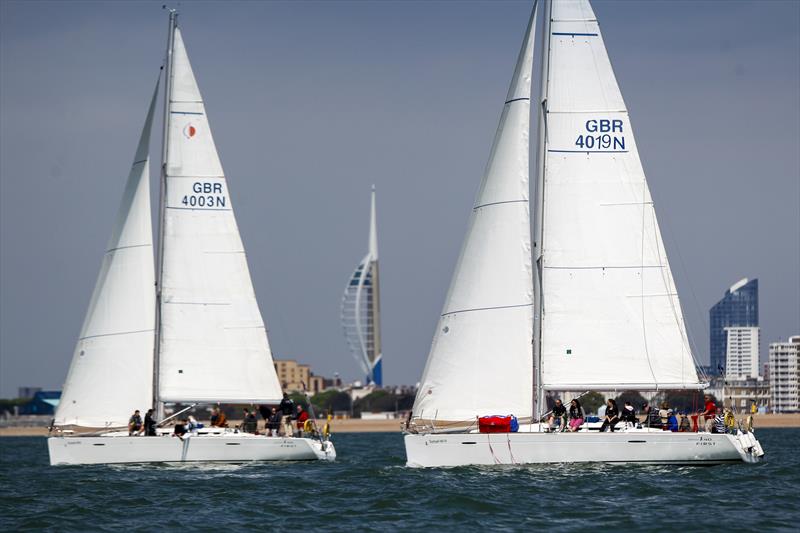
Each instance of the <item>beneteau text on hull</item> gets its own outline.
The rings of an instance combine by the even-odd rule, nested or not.
[[[274,367],[264,324],[256,300],[225,177],[210,130],[205,107],[187,55],[175,12],[170,13],[167,50],[158,251],[155,271],[149,193],[148,149],[156,97],[154,93],[116,222],[75,351],[55,420],[55,427],[124,428],[133,410],[154,404],[162,414],[164,403],[196,404],[205,403],[277,403],[283,394]],[[127,431],[90,436],[52,436],[48,441],[51,464],[128,463],[132,462],[294,460],[335,459],[335,449],[328,439],[258,436],[217,429],[200,432],[180,439],[169,436],[129,437]]]
[[[545,433],[538,421],[544,413],[546,390],[562,392],[702,389],[686,334],[683,316],[626,108],[615,78],[592,7],[587,0],[537,1],[529,23],[466,236],[441,315],[404,440],[409,466],[449,466],[471,464],[579,462],[589,461],[700,464],[757,460],[764,453],[751,431],[730,434],[678,433],[632,428],[614,432]],[[533,107],[538,117],[534,239],[530,236],[529,167],[530,97],[537,10],[544,12],[541,46],[541,97]],[[477,418],[490,415],[514,415],[523,423],[517,433],[478,434]]]

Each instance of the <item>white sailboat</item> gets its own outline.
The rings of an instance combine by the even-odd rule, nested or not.
[[[342,299],[341,310],[341,321],[346,340],[352,353],[364,372],[367,385],[382,386],[382,360],[380,320],[380,292],[378,262],[377,227],[376,218],[376,195],[374,186],[372,187],[368,251],[349,280]]]
[[[334,460],[336,452],[329,439],[261,436],[213,427],[179,439],[164,430],[156,437],[129,436],[125,428],[133,411],[154,404],[162,415],[164,403],[278,403],[282,394],[252,283],[225,178],[210,130],[204,106],[177,23],[177,12],[170,12],[167,48],[159,238],[156,266],[152,239],[148,148],[158,86],[152,98],[116,222],[75,351],[54,423],[60,434],[47,439],[51,464],[213,461]],[[66,429],[71,426],[106,430],[80,436]]]
[[[738,461],[755,462],[764,454],[752,431],[733,434],[675,433],[645,428],[626,428],[613,432],[547,433],[539,421],[545,412],[545,391],[581,393],[586,391],[703,389],[687,339],[681,308],[626,109],[589,0],[550,0],[535,3],[464,242],[404,438],[409,466],[574,462],[600,462],[710,464]],[[530,97],[537,10],[543,10],[544,20],[541,44],[541,97],[534,107],[539,120],[534,205],[534,240],[530,237],[529,172]],[[522,424],[516,433],[478,433],[478,417],[491,415],[515,415]]]

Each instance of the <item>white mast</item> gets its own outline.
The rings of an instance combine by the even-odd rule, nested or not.
[[[155,408],[157,419],[162,421],[164,414],[163,403],[160,398],[160,380],[159,376],[161,344],[161,311],[164,234],[166,181],[167,177],[168,143],[168,135],[170,124],[170,98],[172,87],[172,70],[174,35],[178,14],[175,9],[169,9],[169,18],[167,44],[165,62],[165,81],[163,118],[162,153],[161,161],[159,205],[159,231],[155,290],[156,294],[155,305],[155,330],[153,380],[153,397],[152,404]]]
[[[543,197],[546,155],[545,151],[546,137],[546,115],[548,80],[549,42],[551,11],[552,0],[544,0],[544,19],[540,45],[541,62],[540,67],[540,84],[541,88],[537,108],[538,127],[537,136],[536,174],[534,195],[535,201],[534,206],[535,210],[533,252],[533,258],[535,266],[534,285],[534,312],[533,343],[535,375],[535,397],[534,401],[536,420],[540,420],[544,412],[544,390],[542,384],[541,359],[541,339],[543,303],[541,296],[542,285]]]

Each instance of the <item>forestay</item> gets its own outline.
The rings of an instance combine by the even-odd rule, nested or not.
[[[281,398],[281,388],[274,368],[265,328],[256,300],[242,243],[233,211],[228,187],[209,126],[204,105],[179,30],[175,28],[168,133],[162,269],[159,392],[161,401],[243,402],[271,402]]]
[[[625,104],[617,84],[593,10],[586,0],[564,0],[552,3],[551,23],[546,38],[549,68],[546,95],[546,151],[543,207],[543,284],[542,357],[543,386],[548,389],[569,390],[640,388],[698,388],[698,378],[686,335],[682,312]]]
[[[441,423],[445,421],[474,421],[476,416],[492,414],[513,414],[522,418],[532,416],[532,278],[529,201],[529,148],[531,72],[536,16],[532,14],[500,120],[486,169],[470,219],[469,226],[436,331],[413,410],[414,418]]]
[[[104,257],[55,416],[55,425],[77,425],[85,427],[125,426],[134,409],[142,409],[151,404],[152,395],[154,311],[155,307],[153,254],[149,180],[149,141],[158,85],[150,104],[132,167],[128,176],[117,218]]]

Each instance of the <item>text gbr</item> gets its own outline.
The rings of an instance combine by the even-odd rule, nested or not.
[[[226,207],[226,198],[222,193],[222,183],[214,183],[194,182],[192,185],[192,191],[196,194],[184,195],[180,203],[187,207]]]
[[[625,151],[625,139],[623,133],[623,121],[619,119],[588,119],[585,124],[586,133],[579,134],[574,144],[582,149],[600,151],[604,150],[619,151]]]

